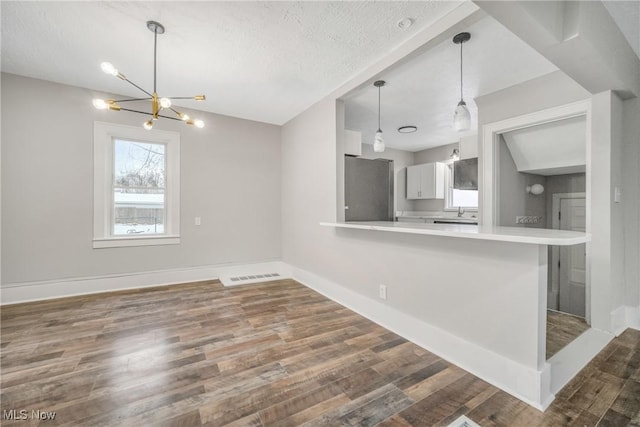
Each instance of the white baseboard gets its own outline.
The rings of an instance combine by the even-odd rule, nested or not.
[[[551,393],[557,393],[605,347],[614,337],[611,333],[592,328],[590,328],[549,359],[547,362],[551,367]]]
[[[628,328],[632,328],[640,330],[640,306],[635,307],[629,306],[620,306],[611,312],[611,325],[612,331],[617,337]]]
[[[640,330],[640,306],[635,307],[625,306],[625,312],[626,322],[628,327],[638,330]]]
[[[540,410],[546,409],[556,396],[549,393],[550,380],[548,366],[542,371],[537,371],[477,345],[469,342],[386,305],[345,288],[336,283],[304,270],[292,266],[292,278],[348,308],[456,365]]]
[[[43,281],[5,284],[0,288],[0,301],[1,305],[98,293],[123,290],[176,284],[197,281],[212,280],[242,272],[274,272],[280,274],[280,278],[290,277],[290,271],[287,265],[279,260],[266,262],[237,265],[220,265],[204,266],[180,269],[174,269],[78,278]]]
[[[625,306],[621,306],[611,312],[611,331],[616,335],[614,336],[618,336],[628,327],[627,324],[626,311],[627,311]]]

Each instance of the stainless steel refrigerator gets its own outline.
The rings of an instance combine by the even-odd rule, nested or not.
[[[394,215],[394,168],[392,160],[378,159],[374,160],[345,156],[345,221],[393,221]]]

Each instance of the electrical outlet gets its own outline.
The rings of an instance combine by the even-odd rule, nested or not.
[[[543,217],[535,216],[516,216],[516,224],[538,224],[542,218]]]
[[[387,286],[382,284],[379,287],[379,298],[385,300],[387,299]]]
[[[201,224],[201,217],[195,217],[194,221],[195,225],[196,226],[200,226]]]

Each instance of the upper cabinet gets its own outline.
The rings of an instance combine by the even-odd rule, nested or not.
[[[407,167],[407,199],[444,199],[444,188],[445,164],[436,162],[411,166]]]

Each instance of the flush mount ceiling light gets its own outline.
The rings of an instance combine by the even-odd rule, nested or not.
[[[374,152],[384,152],[385,149],[385,145],[380,124],[380,107],[381,103],[380,92],[380,88],[386,84],[386,82],[382,80],[377,80],[379,81],[374,82],[374,86],[378,88],[378,93],[379,97],[378,102],[378,128],[375,134],[374,143]]]
[[[460,45],[460,101],[455,109],[454,118],[454,129],[457,131],[464,131],[469,129],[471,120],[470,113],[463,99],[463,66],[462,45],[466,42],[470,40],[470,33],[466,32],[457,34],[453,39],[453,42]]]
[[[401,133],[413,133],[417,131],[417,127],[412,125],[407,125],[409,126],[403,126],[397,129],[398,132]]]
[[[142,98],[124,99],[119,100],[109,99],[93,99],[93,106],[98,109],[108,109],[118,111],[127,111],[146,115],[151,118],[143,123],[143,127],[150,131],[153,127],[154,121],[161,117],[174,120],[183,121],[189,125],[194,125],[199,128],[204,127],[204,121],[197,119],[191,119],[188,115],[181,112],[172,107],[172,100],[181,99],[190,99],[198,101],[205,101],[205,95],[199,95],[188,97],[159,97],[156,85],[157,81],[156,77],[157,61],[157,35],[164,33],[165,29],[160,23],[153,21],[147,21],[146,25],[149,30],[154,33],[154,47],[153,92],[151,93],[131,81],[121,73],[110,62],[104,62],[100,65],[104,73],[115,76],[137,88],[149,97]],[[134,102],[137,101],[151,101],[151,112],[143,111],[120,107],[119,103]],[[158,114],[163,110],[170,110],[175,113],[176,117]]]

